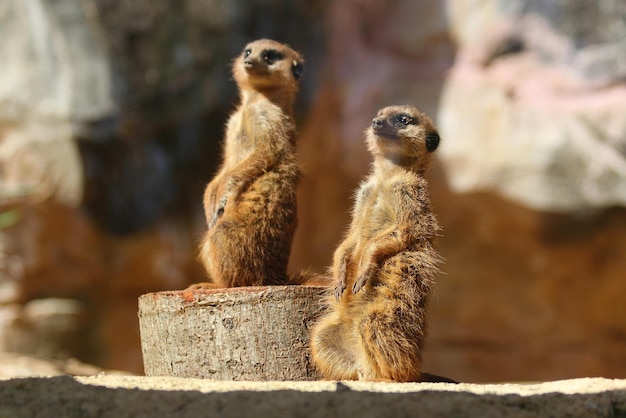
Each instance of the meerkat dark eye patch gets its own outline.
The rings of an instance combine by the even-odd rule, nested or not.
[[[303,64],[298,62],[295,59],[292,63],[292,68],[291,66],[292,73],[295,79],[298,80],[301,76],[303,72],[304,68]]]
[[[406,114],[399,114],[395,119],[396,124],[401,125],[407,126],[411,124],[416,124],[416,122],[413,118]]]
[[[251,52],[252,52],[251,49],[245,49],[244,52],[244,57],[246,57],[246,58],[250,56]]]
[[[269,65],[270,65],[280,60],[284,57],[282,53],[278,52],[277,50],[269,49],[263,51],[262,56],[263,60]]]
[[[426,138],[426,147],[428,151],[428,152],[432,152],[436,150],[438,147],[440,140],[440,136],[436,133],[430,133]]]

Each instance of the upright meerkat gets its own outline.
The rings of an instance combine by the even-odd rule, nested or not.
[[[391,106],[380,110],[367,131],[366,141],[374,159],[372,172],[358,188],[352,222],[344,240],[335,251],[333,260],[334,296],[331,300],[329,309],[312,330],[311,345],[313,360],[325,378],[332,379],[387,380],[394,381],[416,381],[420,379],[422,362],[421,355],[426,335],[428,298],[439,259],[433,247],[433,240],[439,228],[431,209],[428,185],[424,177],[430,166],[432,152],[439,146],[439,136],[431,121],[425,114],[410,106]]]
[[[286,284],[288,262],[297,221],[296,206],[296,190],[300,175],[295,152],[295,124],[293,116],[293,106],[303,68],[303,59],[298,53],[286,45],[267,39],[250,42],[233,63],[232,72],[240,92],[241,103],[228,120],[224,145],[223,166],[206,188],[203,202],[208,229],[200,245],[200,257],[212,282],[195,284],[190,287],[225,287]]]

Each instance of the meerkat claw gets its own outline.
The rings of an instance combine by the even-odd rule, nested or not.
[[[345,281],[340,281],[336,286],[335,284],[334,293],[336,301],[338,301],[345,290],[347,285]]]
[[[211,229],[217,222],[224,212],[224,208],[222,207],[220,207],[215,213],[210,222],[208,226],[209,229]]]
[[[357,279],[353,285],[352,289],[352,293],[355,294],[359,292],[362,289],[369,279],[369,275],[367,274],[363,274]]]

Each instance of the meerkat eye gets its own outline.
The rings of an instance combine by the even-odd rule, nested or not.
[[[245,49],[244,53],[244,57],[246,57],[246,58],[250,56],[251,53],[251,49]]]
[[[283,54],[275,50],[271,49],[269,50],[265,50],[262,55],[263,59],[266,63],[270,65],[277,61],[282,59],[283,58]]]
[[[415,120],[409,116],[405,114],[399,114],[396,120],[397,122],[406,126],[407,126],[410,124],[415,124]]]

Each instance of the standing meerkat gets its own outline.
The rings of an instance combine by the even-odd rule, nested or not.
[[[422,363],[421,354],[426,335],[427,305],[439,258],[432,245],[439,228],[431,207],[428,185],[424,177],[430,166],[432,152],[439,146],[439,136],[431,121],[425,114],[410,106],[392,106],[381,109],[366,133],[366,142],[374,158],[372,171],[358,189],[351,225],[344,240],[335,251],[333,260],[334,296],[331,300],[329,309],[312,330],[311,348],[314,361],[324,377],[330,379],[409,381],[420,380]]]
[[[208,287],[226,287],[287,284],[287,263],[297,222],[296,205],[296,190],[300,176],[295,150],[295,124],[293,116],[293,106],[303,68],[303,57],[288,46],[269,39],[261,39],[249,43],[233,63],[232,72],[239,89],[241,102],[228,120],[221,168],[206,188],[203,200],[208,229],[200,245],[200,257],[212,282],[193,285],[189,288]]]

